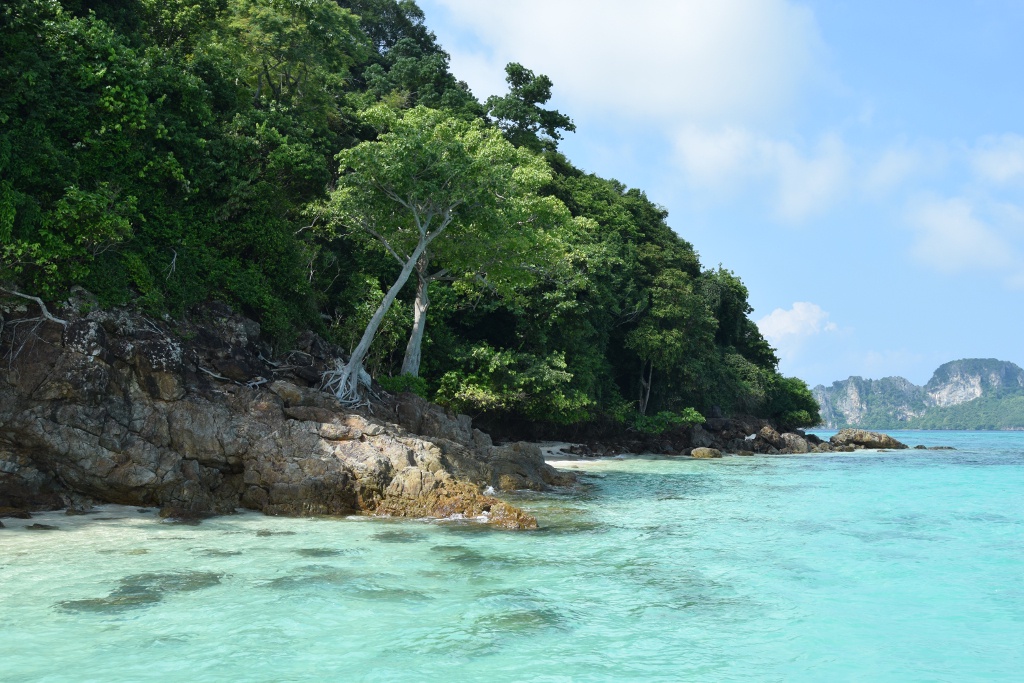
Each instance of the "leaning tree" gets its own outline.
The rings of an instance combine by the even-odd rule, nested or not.
[[[545,162],[527,150],[514,148],[496,129],[479,120],[468,121],[441,111],[418,106],[401,114],[381,104],[364,113],[367,121],[381,131],[376,140],[362,143],[339,154],[341,173],[337,189],[332,193],[328,212],[333,226],[366,235],[380,243],[389,256],[400,264],[400,272],[374,313],[348,361],[326,375],[325,383],[343,403],[360,402],[359,382],[367,380],[362,365],[376,333],[389,308],[424,256],[445,242],[479,245],[489,239],[502,240],[502,234],[529,226],[524,207],[551,175]]]

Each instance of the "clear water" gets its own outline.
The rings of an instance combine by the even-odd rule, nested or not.
[[[897,433],[909,443],[951,444],[960,450],[780,457],[729,457],[714,461],[644,458],[578,463],[587,474],[580,492],[517,498],[538,514],[544,529],[527,533],[497,532],[466,524],[360,519],[281,519],[246,513],[185,527],[160,523],[154,514],[114,506],[92,516],[39,515],[33,520],[8,520],[0,535],[0,680],[9,683],[36,681],[682,681],[1018,681],[1024,679],[1024,433]],[[58,530],[28,530],[29,523],[59,526]]]

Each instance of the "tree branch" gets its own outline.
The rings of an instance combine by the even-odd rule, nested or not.
[[[429,283],[430,282],[436,281],[446,277],[448,274],[448,269],[442,269],[424,278],[425,281]]]
[[[375,237],[396,260],[400,265],[404,265],[408,259],[403,259],[383,236],[377,231],[369,226],[364,224],[363,229],[370,234]]]
[[[22,293],[4,288],[0,288],[0,291],[35,302],[40,307],[43,317],[50,321],[61,325],[67,327],[68,323],[67,321],[53,316],[48,310],[41,298]]]

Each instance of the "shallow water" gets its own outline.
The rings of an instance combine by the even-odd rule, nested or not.
[[[154,512],[115,507],[77,518],[49,512],[28,520],[5,520],[0,535],[0,680],[9,683],[36,681],[693,681],[964,681],[1021,680],[1024,663],[1024,433],[896,432],[906,443],[948,444],[960,450],[779,457],[727,457],[713,462],[653,457],[579,462],[585,485],[573,494],[517,495],[514,500],[537,513],[543,528],[535,532],[501,533],[468,523],[347,519],[282,519],[247,513],[187,526],[160,523]],[[57,526],[57,530],[27,529],[31,524]]]

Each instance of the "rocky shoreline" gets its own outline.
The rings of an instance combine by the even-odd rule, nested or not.
[[[652,453],[700,458],[719,457],[724,453],[739,455],[784,455],[841,452],[852,452],[865,449],[908,449],[907,445],[885,434],[859,429],[844,429],[826,441],[815,435],[799,430],[780,433],[768,421],[755,418],[713,418],[700,425],[665,435],[657,439],[602,441],[568,444],[562,449],[565,454],[586,457],[614,456],[620,454]]]
[[[535,518],[491,494],[519,489],[543,490],[573,484],[576,475],[549,466],[537,444],[521,441],[497,445],[465,415],[456,415],[413,394],[380,395],[361,410],[347,409],[318,387],[322,373],[341,356],[341,350],[306,332],[287,353],[275,355],[261,337],[259,324],[212,303],[186,321],[155,320],[130,310],[74,312],[90,304],[78,300],[61,311],[62,319],[36,315],[27,307],[0,309],[0,518],[64,508],[73,515],[101,502],[160,508],[162,516],[189,520],[246,508],[272,515],[341,515],[357,513],[401,517],[475,518],[509,530],[536,528]],[[644,452],[712,459],[728,452],[741,455],[849,452],[859,449],[900,449],[908,447],[886,435],[848,428],[827,441],[798,430],[780,433],[763,418],[710,418],[704,424],[653,437],[609,439],[560,447],[561,456],[595,457]]]
[[[247,508],[274,515],[334,515],[358,513],[418,517],[473,517],[505,529],[536,528],[534,517],[483,491],[540,490],[572,483],[574,477],[546,465],[537,446],[525,443],[496,445],[465,416],[455,415],[410,394],[387,397],[360,411],[348,410],[316,387],[321,373],[341,352],[309,332],[287,353],[274,358],[256,323],[212,305],[186,323],[157,320],[127,310],[95,311],[78,317],[64,310],[62,322],[36,316],[24,307],[0,311],[0,508],[5,512],[60,509],[80,511],[100,502],[162,508],[163,516],[193,517]]]

